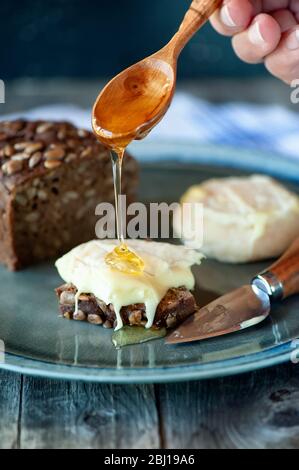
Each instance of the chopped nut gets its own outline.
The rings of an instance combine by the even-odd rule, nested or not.
[[[20,154],[15,154],[10,158],[13,160],[17,160],[21,161],[26,160],[30,157],[28,154],[24,153],[18,153]]]
[[[84,129],[79,129],[77,132],[78,136],[82,138],[84,138],[88,136],[88,131],[87,131]]]
[[[11,145],[9,144],[5,146],[3,150],[4,156],[9,157],[11,157],[14,153],[14,147]]]
[[[110,321],[106,320],[103,325],[103,327],[108,329],[112,328],[112,325]]]
[[[9,176],[14,174],[22,170],[23,166],[23,161],[19,160],[10,160],[2,165],[2,170],[5,174]]]
[[[39,142],[35,142],[37,143],[33,143],[25,147],[24,151],[28,154],[30,155],[40,150],[44,147],[43,143]]]
[[[140,325],[140,324],[142,320],[142,311],[140,310],[134,310],[129,314],[128,318],[131,326],[132,325]]]
[[[46,191],[41,189],[37,191],[37,195],[38,199],[43,200],[41,201],[46,201],[48,199],[48,195]]]
[[[52,128],[53,127],[53,123],[44,123],[40,124],[36,129],[36,133],[38,134],[41,134],[46,132]]]
[[[57,134],[58,139],[60,140],[64,140],[66,136],[66,132],[64,130],[60,130]]]
[[[65,151],[62,147],[58,146],[56,146],[52,148],[52,149],[45,152],[44,155],[47,160],[58,160],[63,159],[65,155]]]
[[[82,181],[83,185],[87,187],[88,185],[88,187],[92,185],[93,184],[93,180],[91,178],[87,178]]]
[[[68,191],[64,193],[64,199],[67,200],[75,200],[79,198],[79,194],[77,192],[73,191]]]
[[[87,318],[88,322],[94,324],[99,325],[103,323],[103,321],[101,317],[99,315],[95,314],[89,314]]]
[[[13,133],[16,133],[21,130],[24,126],[24,121],[20,120],[16,120],[18,121],[6,121],[2,123],[7,129],[9,131]]]
[[[77,212],[76,211],[75,218],[76,220],[80,220],[84,215],[86,213],[87,209],[86,207],[82,206],[82,208],[81,206]]]
[[[34,178],[32,182],[32,186],[37,187],[39,186],[41,181],[40,180],[39,178]],[[32,157],[33,159],[33,156]]]
[[[31,157],[29,161],[29,168],[33,168],[40,163],[40,162],[42,158],[42,153],[40,152],[35,152]]]
[[[66,162],[69,163],[73,161],[77,158],[77,155],[74,153],[71,153],[67,154],[67,155],[65,159]]]
[[[0,133],[0,141],[2,141],[6,140],[7,137],[5,133]]]
[[[53,169],[61,165],[62,162],[59,160],[47,160],[44,162],[44,166],[48,169]]]
[[[67,291],[63,291],[60,296],[60,300],[59,298],[61,304],[72,305],[76,304],[75,303],[75,294],[72,292]]]
[[[64,318],[68,320],[71,320],[72,319],[72,315],[71,312],[65,312],[63,315]]]
[[[25,216],[25,220],[28,222],[34,222],[38,220],[39,216],[38,212],[35,211],[30,213]]]
[[[90,299],[90,297],[88,295],[82,294],[79,296],[79,301],[89,301]]]
[[[104,313],[108,312],[107,311],[107,306],[105,302],[104,302],[100,299],[96,298],[96,301],[99,307],[102,311]]]
[[[82,321],[86,320],[86,314],[81,310],[79,310],[73,314],[73,319],[78,321]]]
[[[27,199],[24,194],[19,194],[17,193],[15,197],[17,203],[24,207],[25,206],[27,205]]]
[[[34,198],[35,197],[37,193],[37,189],[34,187],[29,187],[26,192],[27,195],[30,200]]]
[[[92,189],[87,190],[84,195],[85,195],[86,198],[93,197],[96,193],[96,189],[94,188],[90,188]]]
[[[27,146],[31,145],[32,142],[28,142],[28,141],[26,142],[20,142],[15,144],[14,146],[15,150],[20,151],[24,151]]]
[[[66,141],[68,147],[71,148],[76,148],[78,143],[78,141],[74,139],[68,139],[67,142]]]
[[[177,322],[175,317],[174,317],[170,315],[169,315],[166,320],[166,324],[167,328],[171,328],[175,327]]]
[[[92,147],[88,147],[82,151],[80,155],[81,158],[83,158],[87,157],[91,155],[93,150]]]

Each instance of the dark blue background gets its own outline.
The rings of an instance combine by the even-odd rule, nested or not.
[[[9,79],[24,77],[72,77],[89,78],[108,77],[129,65],[158,49],[168,41],[177,28],[191,0],[10,0],[0,0],[0,16],[1,20],[0,33],[0,78]],[[219,36],[208,25],[195,37],[183,52],[179,69],[179,76],[185,78],[256,75],[263,73],[263,66],[251,66],[244,64],[235,57],[230,44],[230,39]]]

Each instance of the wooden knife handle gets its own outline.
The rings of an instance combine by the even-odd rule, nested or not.
[[[274,297],[284,299],[292,295],[299,293],[299,238],[297,238],[286,252],[273,264],[269,268],[269,269],[257,276],[254,283],[258,284],[258,281],[262,282],[266,288],[268,286],[268,293]]]
[[[283,287],[283,298],[286,298],[294,294],[299,293],[299,238],[297,238],[292,244],[290,248],[271,266],[269,270],[273,273],[282,285]]]
[[[191,38],[216,10],[222,2],[224,0],[193,0],[182,22],[179,30],[174,37],[172,42],[176,53],[179,54],[183,48]]]

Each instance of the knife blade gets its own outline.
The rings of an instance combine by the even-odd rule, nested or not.
[[[190,317],[165,340],[169,344],[199,340],[234,332],[257,324],[266,318],[270,311],[270,298],[268,294],[254,285],[245,285],[217,299],[206,306],[198,310],[195,314]]]
[[[299,237],[293,243],[289,249],[271,266],[265,271],[259,274],[252,279],[251,284],[245,285],[230,292],[213,301],[206,306],[200,309],[194,314],[186,320],[166,338],[166,344],[172,344],[183,343],[201,340],[230,333],[236,332],[255,325],[264,320],[269,315],[271,308],[271,302],[275,300],[282,300],[299,292]]]

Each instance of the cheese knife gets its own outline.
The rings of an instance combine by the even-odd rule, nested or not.
[[[272,265],[266,270],[254,277],[250,284],[238,288],[229,293],[222,296],[200,309],[193,315],[186,320],[166,338],[166,343],[171,344],[184,343],[196,341],[218,336],[242,330],[255,325],[267,318],[270,313],[272,302],[281,301],[295,294],[299,293],[299,238],[297,238],[286,252]]]

